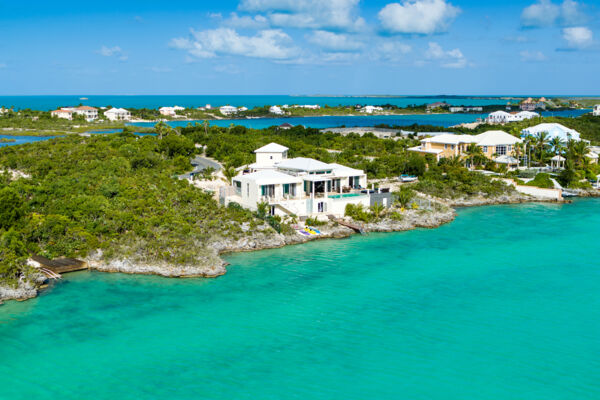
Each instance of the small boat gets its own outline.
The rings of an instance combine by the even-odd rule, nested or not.
[[[298,233],[305,236],[309,236],[312,235],[304,230],[299,230]]]
[[[79,100],[88,100],[88,98],[86,97],[83,97],[79,98]]]
[[[405,183],[417,181],[416,180],[419,178],[416,176],[404,174],[399,177],[399,179],[400,181]]]
[[[321,232],[313,227],[307,227],[310,229],[316,233],[316,234],[320,235],[321,233]]]

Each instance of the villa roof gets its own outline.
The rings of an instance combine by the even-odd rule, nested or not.
[[[576,141],[580,141],[580,133],[574,130],[557,123],[543,123],[535,126],[524,129],[520,132],[524,135],[536,135],[542,132],[548,133],[548,139],[550,140],[557,137],[564,141],[571,139]]]
[[[58,110],[54,110],[50,113],[71,113],[74,111],[65,109],[60,109]]]
[[[594,153],[595,152],[590,152],[585,156],[588,158],[594,159],[598,159],[599,158],[598,154]]]
[[[494,160],[496,163],[512,165],[514,164],[518,164],[520,162],[514,157],[506,155],[503,155],[498,157]]]
[[[121,108],[112,108],[109,110],[105,111],[105,115],[107,113],[124,112],[129,112],[128,110]]]
[[[242,175],[233,178],[240,181],[253,181],[259,185],[279,184],[296,183],[301,183],[304,181],[300,178],[295,176],[272,170],[264,170],[256,172],[250,174]]]
[[[286,151],[289,150],[287,147],[280,145],[276,143],[270,143],[254,151],[256,153],[281,153]]]
[[[449,133],[447,134],[443,134],[428,138],[422,140],[421,142],[426,143],[453,144],[466,143],[474,143],[477,141],[473,135],[458,135]]]
[[[331,170],[332,169],[330,165],[314,159],[301,157],[297,157],[299,158],[286,159],[277,164],[277,167],[281,169],[287,169],[291,170],[312,172],[317,171]]]
[[[497,130],[491,130],[475,136],[477,144],[480,146],[512,145],[522,142],[522,139],[520,139],[503,131]]]
[[[88,106],[80,106],[75,109],[80,110],[89,110],[93,111],[97,110],[96,108]]]
[[[564,161],[567,160],[563,157],[559,155],[556,155],[550,159],[553,161]]]
[[[362,170],[355,169],[350,167],[335,163],[330,163],[332,164],[329,164],[333,171],[333,175],[337,177],[342,176],[344,177],[349,176],[355,176],[364,175],[364,171]]]

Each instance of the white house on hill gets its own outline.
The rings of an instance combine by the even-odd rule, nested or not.
[[[280,115],[284,114],[283,110],[278,106],[272,106],[269,108],[269,112],[273,114]]]
[[[111,109],[104,112],[105,117],[108,119],[112,121],[125,120],[130,120],[131,118],[131,114],[128,110],[121,108],[111,108]]]
[[[218,108],[223,115],[229,115],[236,114],[238,111],[239,110],[235,107],[228,105]]]
[[[600,105],[595,105],[593,111],[593,115],[596,116],[600,116]]]
[[[547,133],[548,137],[546,138],[550,141],[556,137],[562,139],[560,140],[566,143],[570,140],[579,141],[581,140],[580,133],[574,130],[557,123],[543,123],[535,126],[524,129],[521,132],[523,137],[528,136],[536,136],[542,132]]]
[[[271,143],[256,150],[256,162],[249,166],[251,173],[239,175],[233,179],[233,187],[221,192],[221,198],[226,205],[233,202],[255,211],[259,202],[266,202],[269,206],[270,215],[295,215],[300,217],[324,215],[344,216],[346,204],[361,204],[367,208],[370,204],[370,194],[360,192],[368,184],[365,172],[338,164],[329,164],[313,159],[300,157],[291,159],[287,157],[288,148],[275,143]]]

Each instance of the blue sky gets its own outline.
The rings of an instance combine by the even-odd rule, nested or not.
[[[36,1],[16,2],[0,1],[0,94],[408,94],[546,94],[599,95],[600,35],[600,4],[596,1],[553,0],[501,1],[464,0],[307,0],[135,1],[86,2],[67,0],[59,2]]]

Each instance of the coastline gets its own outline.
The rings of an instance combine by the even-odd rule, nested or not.
[[[101,252],[94,253],[86,259],[91,270],[103,272],[148,275],[155,275],[172,278],[215,278],[226,274],[228,263],[221,257],[226,254],[280,248],[285,246],[302,244],[316,240],[347,238],[355,234],[354,230],[333,222],[319,228],[321,235],[301,236],[295,232],[287,235],[276,232],[265,225],[250,236],[235,240],[231,238],[215,238],[205,247],[200,249],[205,255],[201,264],[191,265],[176,265],[165,263],[147,263],[134,261],[127,259],[103,260]],[[457,215],[455,208],[532,203],[570,203],[570,200],[560,201],[532,197],[524,194],[512,193],[513,194],[489,198],[482,196],[475,196],[450,200],[427,196],[442,206],[442,211],[407,210],[403,213],[403,217],[400,221],[384,218],[376,222],[361,224],[365,232],[402,232],[420,228],[433,229],[453,221]],[[15,288],[0,286],[0,305],[3,301],[12,300],[21,301],[36,297],[43,288],[45,278],[40,274],[34,283],[22,282]],[[582,197],[600,197],[600,193],[594,192]]]

